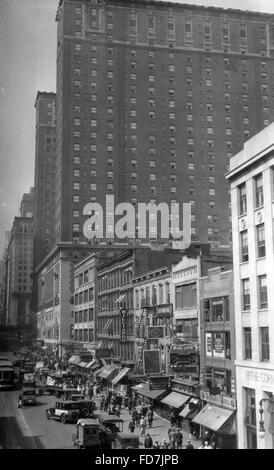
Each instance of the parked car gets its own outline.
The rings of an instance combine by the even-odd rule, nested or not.
[[[61,400],[56,402],[54,407],[52,407],[46,410],[46,415],[48,419],[55,419],[59,420],[64,424],[69,422],[74,423],[80,418],[94,417],[95,403],[91,400],[76,401],[68,400]]]
[[[79,419],[75,427],[75,431],[72,436],[72,440],[75,447],[79,449],[113,449],[113,437],[108,429],[101,424],[100,424],[98,419]]]
[[[115,442],[113,448],[118,449],[128,449],[139,448],[140,443],[138,434],[129,432],[118,432],[116,436]]]

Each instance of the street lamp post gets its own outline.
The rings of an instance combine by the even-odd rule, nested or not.
[[[271,418],[272,420],[272,416],[273,410],[272,405],[274,405],[274,402],[273,397],[269,397],[271,398],[262,398],[259,402],[259,415],[260,413],[259,428],[258,433],[261,443],[260,441],[260,446],[262,449],[263,440],[265,437],[265,433],[266,433],[265,429],[263,416],[264,412],[263,403],[265,402],[269,402],[271,406]],[[272,421],[271,420],[271,425],[272,425]]]

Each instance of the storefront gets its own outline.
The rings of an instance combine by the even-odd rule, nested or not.
[[[234,399],[229,397],[225,397],[225,403],[214,403],[214,396],[209,395],[206,397],[208,402],[197,415],[193,418],[193,422],[201,426],[201,430],[200,434],[203,438],[207,430],[209,437],[214,433],[217,439],[217,448],[226,449],[233,449],[237,448],[236,435],[236,403]],[[206,392],[201,392],[201,398],[205,398],[203,394]]]
[[[136,392],[136,394],[141,396],[143,399],[144,403],[148,405],[152,405],[156,413],[160,405],[160,401],[163,396],[168,392],[164,389],[160,390],[151,390],[148,383],[143,383],[132,387],[132,390]]]
[[[116,390],[124,395],[124,396],[128,394],[129,381],[128,377],[129,371],[130,373],[130,368],[126,367],[119,372],[117,376],[112,379],[112,386],[115,387]]]
[[[180,393],[173,391],[171,391],[168,395],[161,400],[161,404],[160,415],[164,418],[169,419],[171,415],[172,412],[174,412],[178,419],[179,413],[184,406],[190,400],[190,396]],[[179,425],[179,420],[178,423]]]
[[[184,396],[188,396],[189,401],[185,405],[183,409],[178,413],[178,423],[182,429],[188,433],[192,433],[193,431],[197,431],[197,426],[192,423],[192,419],[197,414],[201,407],[200,404],[200,388],[199,384],[195,381],[189,380],[185,380],[177,378],[171,380],[171,387],[172,391],[177,392],[184,395]]]
[[[120,368],[115,365],[109,365],[104,367],[98,371],[95,372],[96,377],[100,378],[103,386],[110,386],[112,382],[112,380],[118,373],[119,369]]]

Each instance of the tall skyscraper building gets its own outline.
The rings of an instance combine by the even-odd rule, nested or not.
[[[31,277],[33,269],[33,187],[29,193],[23,195],[20,207],[20,213],[19,217],[15,217],[13,223],[7,248],[5,254],[6,297],[6,325],[11,326],[16,326],[21,327],[33,325],[33,318],[30,317],[29,308],[32,308],[32,279]]]
[[[56,163],[56,94],[49,92],[39,92],[38,90],[35,103],[36,115],[36,129],[35,162],[34,219],[34,265],[36,266],[49,251],[53,244],[54,212],[55,179]]]
[[[94,201],[104,204],[106,194],[113,194],[116,202],[190,202],[192,206],[192,239],[211,243],[215,246],[229,244],[231,240],[230,225],[229,188],[224,176],[228,170],[230,157],[239,151],[245,141],[269,123],[274,117],[274,15],[245,11],[188,5],[148,0],[60,0],[56,18],[58,25],[57,68],[57,139],[55,242],[68,241],[82,232],[84,220],[83,209],[86,203]]]

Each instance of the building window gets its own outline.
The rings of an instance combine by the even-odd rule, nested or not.
[[[243,310],[249,310],[250,308],[250,282],[249,278],[245,278],[247,279],[242,279],[242,302]]]
[[[259,303],[259,307],[260,309],[264,309],[268,307],[268,303],[267,284],[267,276],[265,275],[262,275],[258,276],[258,283]]]
[[[249,327],[243,329],[244,339],[244,359],[247,360],[253,359],[252,358],[252,345],[251,328]]]
[[[247,208],[246,191],[246,184],[244,183],[238,187],[239,203],[239,215],[242,215],[246,213],[247,212]]]
[[[261,224],[256,227],[257,235],[257,256],[258,258],[265,257],[265,231],[264,224]]]
[[[245,388],[246,409],[245,414],[245,419],[247,438],[247,449],[257,449],[257,434],[256,415],[256,411],[255,390],[253,389]]]
[[[261,361],[263,362],[267,362],[270,360],[270,356],[269,337],[269,328],[267,327],[261,327],[260,330],[260,349]]]
[[[241,255],[241,262],[247,262],[249,258],[248,251],[248,232],[249,231],[245,230],[240,233]]]
[[[263,206],[264,202],[263,193],[263,182],[262,173],[261,173],[254,178],[255,190],[255,208]]]

